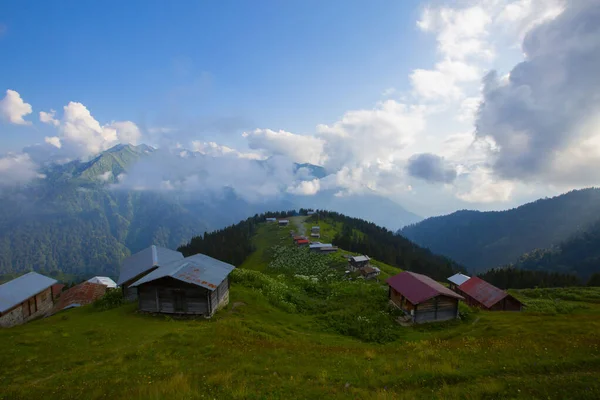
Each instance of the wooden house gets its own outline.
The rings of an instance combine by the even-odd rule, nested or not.
[[[310,236],[314,238],[320,238],[320,233],[311,233]]]
[[[465,298],[465,302],[469,305],[491,311],[521,311],[523,306],[521,302],[506,292],[494,286],[478,277],[472,277],[457,288],[457,292]]]
[[[126,298],[132,300],[137,297],[137,290],[131,286],[132,283],[160,267],[184,258],[182,253],[162,247],[153,245],[132,255],[124,260],[117,283],[121,287]]]
[[[320,227],[318,226],[315,226],[311,227],[311,233],[320,233]]]
[[[50,312],[53,306],[54,302],[52,287],[58,281],[42,275],[35,272],[31,272],[10,281],[0,285],[0,327],[9,327],[25,323],[33,319],[44,316]]]
[[[202,315],[209,317],[222,307],[229,303],[229,289],[230,285],[228,277],[234,266],[202,254],[196,254],[160,267],[131,285],[137,287],[139,307],[140,311],[174,314]]]
[[[278,225],[281,226],[288,226],[289,224],[289,220],[285,219],[282,219],[278,220]]]
[[[349,264],[348,268],[352,271],[356,271],[368,266],[370,266],[370,259],[368,256],[364,255],[361,255],[357,256],[351,256],[348,260]]]
[[[377,277],[380,273],[380,272],[379,268],[368,265],[363,267],[359,270],[361,275],[366,279],[373,279]]]
[[[450,320],[458,317],[458,303],[463,297],[447,288],[429,277],[412,272],[404,271],[388,279],[390,302],[412,318],[413,323],[422,323],[426,322]]]
[[[321,247],[317,249],[318,252],[324,254],[333,253],[338,251],[338,247],[336,246],[328,245],[330,246]]]
[[[449,287],[451,290],[456,291],[458,287],[459,286],[464,283],[468,280],[470,279],[470,277],[461,273],[458,273],[446,279],[450,282]]]
[[[266,222],[276,222],[277,220],[277,218],[271,217],[267,217],[266,220]]]

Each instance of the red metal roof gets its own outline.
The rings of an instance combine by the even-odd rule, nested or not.
[[[310,242],[306,239],[299,239],[295,242],[298,244],[307,244]]]
[[[457,288],[483,305],[487,308],[491,307],[499,301],[510,295],[506,292],[475,276],[471,278]]]
[[[70,305],[75,304],[81,306],[89,304],[93,302],[104,295],[107,289],[106,285],[84,282],[63,292],[55,305],[54,305],[52,313],[55,313]]]
[[[461,299],[464,298],[427,276],[407,271],[405,271],[392,277],[388,278],[387,282],[390,286],[409,300],[412,304],[418,304],[440,295]]]

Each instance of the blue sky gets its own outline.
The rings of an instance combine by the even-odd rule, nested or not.
[[[1,2],[0,14],[0,187],[38,177],[41,164],[49,160],[86,159],[120,142],[152,144],[181,157],[182,148],[221,159],[217,164],[239,172],[244,161],[279,156],[290,162],[308,162],[324,166],[329,176],[304,182],[282,180],[273,188],[308,197],[324,190],[336,190],[340,197],[374,191],[425,217],[464,208],[503,209],[573,189],[600,184],[600,99],[600,80],[594,71],[600,70],[600,3],[596,0],[478,0],[374,1],[212,1]],[[168,182],[145,182],[144,187],[186,187]],[[194,172],[190,165],[176,169]]]
[[[132,119],[139,124],[201,126],[208,136],[216,135],[208,125],[216,118],[230,120],[241,128],[268,127],[302,133],[313,130],[318,123],[332,122],[347,110],[372,106],[387,87],[403,85],[412,65],[428,62],[434,55],[435,48],[423,45],[434,40],[419,33],[414,22],[419,12],[418,1],[378,1],[366,8],[364,1],[334,1],[196,2],[118,1],[88,2],[69,1],[60,3],[4,2],[0,7],[1,23],[7,27],[0,41],[0,53],[8,55],[0,65],[0,87],[14,89],[39,109],[57,109],[72,100],[85,104],[99,121]],[[20,130],[11,129],[10,137],[2,136],[3,146],[15,151],[29,143]]]

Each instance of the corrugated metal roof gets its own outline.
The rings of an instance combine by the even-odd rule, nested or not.
[[[100,276],[96,276],[88,280],[87,282],[92,283],[100,284],[104,285],[109,288],[116,288],[117,286],[116,282],[114,282],[111,278],[107,277]]]
[[[464,298],[427,276],[407,271],[405,271],[392,277],[388,278],[387,283],[398,292],[408,299],[413,304],[418,304],[428,300],[439,295],[443,295],[460,299]]]
[[[509,294],[478,277],[472,277],[457,288],[483,305],[487,308],[491,307],[495,304],[509,295]]]
[[[332,244],[316,243],[314,243],[309,245],[309,248],[314,249],[322,248],[327,247],[332,247]]]
[[[1,285],[0,286],[0,313],[4,312],[19,304],[50,287],[58,281],[35,272],[30,272]]]
[[[134,278],[147,271],[160,266],[165,265],[174,261],[183,259],[183,255],[179,252],[165,248],[153,245],[133,255],[124,260],[119,276],[118,283],[120,285]]]
[[[218,285],[224,281],[229,274],[235,267],[231,265],[203,254],[197,254],[192,256],[176,261],[164,266],[160,266],[159,268],[135,282],[130,286],[138,286],[142,284],[166,277],[171,277],[178,280],[206,288],[212,291],[216,289]]]
[[[93,283],[86,281],[69,289],[62,293],[60,298],[54,306],[52,312],[55,313],[63,309],[72,307],[75,303],[78,306],[90,304],[101,297],[106,293],[107,287],[106,285],[99,283]]]
[[[454,284],[459,285],[463,284],[465,282],[470,279],[470,277],[461,273],[458,273],[448,278],[447,280]]]
[[[359,256],[355,256],[351,257],[351,260],[355,262],[361,262],[368,261],[371,259],[367,256],[365,255],[361,255]]]

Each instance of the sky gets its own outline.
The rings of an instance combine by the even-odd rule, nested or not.
[[[214,181],[227,180],[225,173],[239,174],[249,169],[248,160],[276,157],[291,162],[320,164],[329,175],[300,180],[286,172],[272,189],[307,197],[328,189],[343,197],[373,191],[424,217],[464,209],[496,210],[514,207],[528,201],[600,183],[600,1],[572,0],[358,1],[321,1],[198,2],[194,1],[0,2],[0,188],[44,178],[41,169],[44,163],[88,158],[119,143],[147,143],[179,158],[168,165],[188,160],[183,150],[215,158]],[[191,174],[175,185],[170,180],[143,184],[148,190],[183,189]],[[176,170],[194,171],[190,164]],[[235,179],[248,187],[248,178]],[[259,198],[270,195],[261,189]]]

